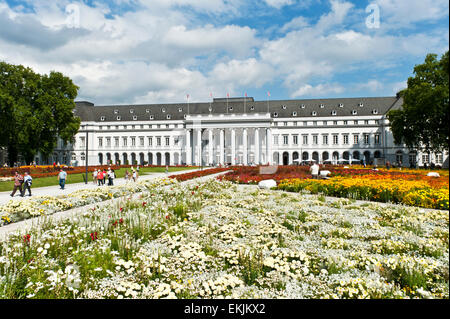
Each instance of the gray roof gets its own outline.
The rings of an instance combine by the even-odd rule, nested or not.
[[[244,113],[244,98],[229,98],[214,99],[212,102],[200,103],[154,104],[97,106],[89,102],[84,101],[76,102],[75,115],[80,117],[82,121],[90,121],[103,122],[137,121],[184,120],[185,114],[240,114]],[[372,97],[350,98],[307,99],[297,100],[283,100],[255,101],[249,97],[245,99],[245,113],[267,113],[269,104],[271,117],[285,118],[308,117],[313,118],[317,117],[344,116],[353,116],[384,115],[391,109],[401,108],[402,99],[395,97]],[[121,120],[116,120],[119,115]]]

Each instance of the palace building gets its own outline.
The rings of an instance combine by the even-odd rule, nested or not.
[[[347,164],[364,162],[368,165],[391,163],[401,163],[405,167],[435,164],[448,168],[448,151],[436,154],[422,153],[394,143],[386,115],[389,110],[400,108],[403,100],[397,97],[336,98],[320,99],[255,101],[252,97],[242,98],[214,98],[211,102],[191,103],[98,106],[88,102],[76,102],[75,115],[81,117],[81,126],[72,143],[66,145],[60,141],[52,156],[48,159],[36,158],[37,164],[56,162],[78,166],[95,165],[114,163],[138,165],[201,165],[205,166],[228,165],[278,164],[283,165],[314,161],[320,163]]]

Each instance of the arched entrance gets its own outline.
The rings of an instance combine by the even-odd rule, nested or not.
[[[165,155],[165,165],[170,165],[170,153],[166,152]]]
[[[162,158],[161,153],[157,153],[156,155],[157,161],[157,165],[160,166],[162,165]]]
[[[317,164],[319,161],[319,156],[318,152],[313,152],[312,157],[312,158]]]
[[[289,153],[287,152],[283,152],[283,156],[282,154],[283,159],[282,161],[283,165],[288,165],[289,163]]]

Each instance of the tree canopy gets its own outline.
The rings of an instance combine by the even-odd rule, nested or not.
[[[417,149],[429,152],[440,152],[445,149],[448,149],[449,137],[448,125],[449,121],[449,52],[447,51],[439,61],[436,54],[428,54],[423,64],[416,65],[414,68],[414,76],[408,78],[407,84],[407,88],[398,93],[403,99],[403,105],[401,109],[389,111],[388,115],[395,143],[399,144],[403,143],[408,147],[412,149]]]
[[[78,93],[78,88],[71,79],[58,72],[53,71],[48,74],[41,75],[34,72],[31,68],[0,62],[0,121],[3,127],[0,131],[0,146],[6,147],[10,164],[16,162],[19,154],[23,156],[26,162],[31,162],[37,152],[41,152],[43,156],[48,156],[56,146],[58,137],[68,143],[78,131],[80,124],[80,119],[72,114],[75,104],[74,100]]]

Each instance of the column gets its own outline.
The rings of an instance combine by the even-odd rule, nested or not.
[[[196,160],[196,164],[200,166],[201,164],[202,166],[202,161],[201,157],[202,147],[201,141],[202,129],[197,129],[197,141],[196,154],[195,156]]]
[[[235,129],[233,127],[231,130],[231,161],[232,165],[236,165],[236,161],[235,159],[236,155],[235,151],[236,145],[235,141],[236,141]]]
[[[260,149],[259,132],[259,128],[256,128],[255,131],[255,149],[254,153],[255,159],[255,164],[258,165],[260,164]]]
[[[190,144],[191,138],[190,129],[187,129],[186,132],[186,143],[185,147],[186,159],[186,165],[192,165],[192,155],[191,142]]]
[[[270,164],[272,164],[273,160],[273,157],[271,153],[272,151],[272,135],[269,127],[266,130],[266,162]]]
[[[245,127],[243,130],[243,165],[248,165],[248,141],[247,130]]]
[[[220,129],[220,140],[219,153],[220,155],[219,160],[219,164],[223,165],[224,163],[224,150],[225,142],[224,129]]]
[[[214,130],[210,129],[208,131],[208,150],[209,148],[208,155],[208,164],[211,165],[214,163],[213,152],[213,131]]]

